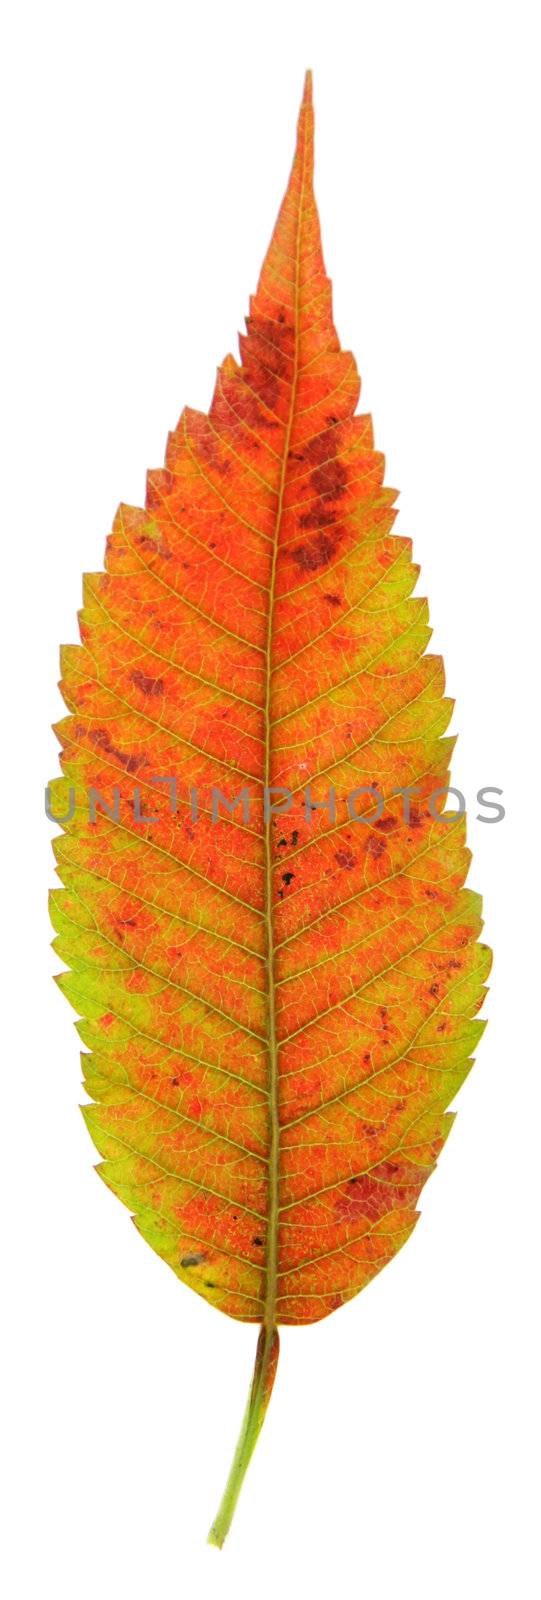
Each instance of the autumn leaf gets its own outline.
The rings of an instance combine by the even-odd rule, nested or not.
[[[181,1279],[225,1314],[260,1325],[255,1372],[231,1476],[210,1539],[221,1545],[264,1416],[278,1358],[278,1324],[308,1325],[354,1297],[397,1252],[415,1227],[419,1192],[432,1171],[453,1120],[447,1108],[465,1078],[483,1025],[476,1019],[489,967],[477,896],[463,887],[469,862],[463,817],[445,811],[452,740],[444,736],[451,712],[440,658],[424,654],[430,636],[426,601],[411,597],[417,578],[409,540],[393,533],[395,491],[384,486],[384,458],[374,447],[371,418],[356,414],[360,386],[354,357],[337,343],[313,189],[313,112],[307,75],[292,172],[236,360],[228,356],[219,370],[209,416],[186,408],[168,442],[165,469],[149,473],[145,510],[121,504],[108,543],[105,572],[85,576],[79,645],[62,650],[63,695],[70,714],[59,726],[64,776],[52,786],[51,804],[64,829],[55,844],[62,889],[51,896],[58,951],[68,969],[57,981],[81,1017],[87,1126],[102,1157],[99,1174],[132,1213],[138,1230]]]

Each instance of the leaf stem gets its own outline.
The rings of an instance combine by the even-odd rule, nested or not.
[[[229,1476],[219,1509],[208,1536],[208,1543],[221,1548],[229,1530],[243,1481],[261,1429],[272,1390],[279,1355],[279,1337],[277,1328],[262,1326],[259,1335],[253,1376],[246,1409]]]

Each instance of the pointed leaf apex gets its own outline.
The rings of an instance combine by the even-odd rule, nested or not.
[[[299,111],[297,127],[297,143],[296,156],[302,155],[307,177],[311,177],[313,170],[313,146],[314,124],[312,71],[308,70],[305,76],[302,99]]]

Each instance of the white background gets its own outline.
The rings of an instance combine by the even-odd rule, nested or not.
[[[347,1594],[375,1600],[533,1596],[539,1593],[537,1518],[539,1193],[539,792],[534,788],[539,731],[539,152],[537,7],[521,3],[283,3],[49,2],[15,6],[3,44],[4,324],[2,695],[2,869],[4,957],[2,1132],[5,1436],[5,1600],[114,1600]],[[224,1553],[205,1546],[238,1431],[253,1358],[255,1331],[224,1318],[182,1286],[136,1234],[125,1211],[93,1175],[94,1153],[79,1114],[78,1043],[69,1009],[53,984],[45,890],[54,880],[41,788],[56,769],[57,643],[75,640],[82,571],[97,569],[117,501],[142,502],[145,466],[158,464],[183,403],[207,408],[216,364],[235,343],[289,170],[303,71],[314,67],[317,126],[317,189],[340,338],[356,352],[390,483],[402,487],[398,531],[412,533],[460,734],[453,773],[471,806],[472,887],[484,890],[488,939],[496,951],[486,1034],[440,1166],[422,1197],[422,1220],[405,1250],[359,1299],[312,1329],[285,1329],[275,1394]],[[475,790],[484,783],[504,788],[507,818],[495,827],[476,822]]]

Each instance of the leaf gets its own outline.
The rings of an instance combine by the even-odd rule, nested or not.
[[[51,897],[58,952],[69,968],[57,981],[81,1016],[88,1126],[103,1160],[99,1174],[130,1209],[140,1232],[182,1281],[230,1316],[261,1325],[254,1379],[232,1473],[210,1540],[221,1545],[268,1402],[278,1355],[277,1325],[312,1323],[352,1299],[395,1254],[415,1226],[417,1201],[452,1124],[447,1108],[468,1072],[483,1025],[474,1019],[483,997],[490,956],[479,940],[480,898],[463,888],[469,861],[463,819],[443,812],[452,740],[443,736],[451,715],[440,658],[423,654],[429,638],[427,603],[411,596],[417,577],[409,541],[393,533],[395,491],[383,486],[384,458],[374,447],[370,417],[355,414],[360,386],[354,357],[338,347],[312,186],[313,118],[308,74],[291,176],[241,343],[241,365],[228,355],[219,371],[209,416],[186,409],[168,442],[165,469],[149,473],[145,510],[120,505],[108,544],[106,571],[85,577],[80,645],[62,651],[63,693],[70,715],[59,725],[64,776],[54,785],[54,813],[67,812],[70,788],[77,804],[55,846],[63,888]]]

